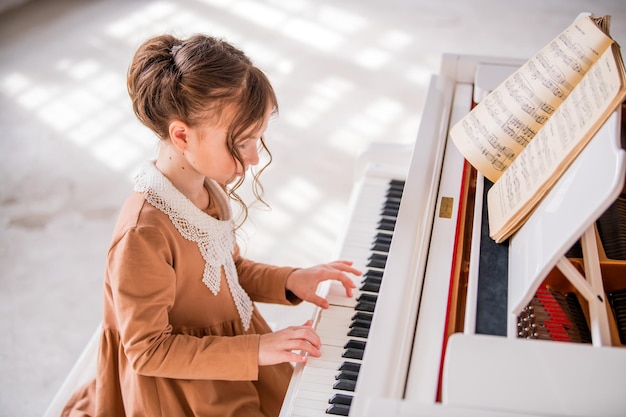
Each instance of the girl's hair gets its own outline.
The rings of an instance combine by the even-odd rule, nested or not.
[[[277,114],[278,104],[274,90],[264,73],[255,66],[243,52],[225,41],[212,37],[198,34],[182,41],[171,35],[160,35],[147,40],[136,51],[128,71],[127,84],[128,90],[136,117],[162,140],[167,140],[169,124],[172,120],[179,120],[191,127],[197,127],[209,120],[218,121],[225,106],[234,105],[236,114],[227,130],[227,146],[233,158],[243,166],[242,157],[235,143],[244,132],[261,127],[269,105]],[[259,175],[272,162],[272,157],[262,137],[259,144],[269,157],[268,162],[254,173],[252,187],[255,197],[262,203],[263,188],[259,181]],[[243,175],[228,191],[230,197],[239,203],[243,212],[242,224],[248,216],[248,209],[236,191],[245,180]]]

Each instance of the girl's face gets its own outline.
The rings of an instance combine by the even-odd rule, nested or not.
[[[188,136],[188,146],[184,153],[187,160],[197,172],[216,181],[220,184],[225,185],[230,183],[242,176],[249,166],[256,165],[259,161],[258,149],[260,139],[267,128],[271,111],[266,112],[262,125],[259,129],[251,128],[237,139],[234,144],[242,158],[243,165],[232,156],[227,144],[227,130],[234,115],[232,110],[225,109],[220,122],[206,123],[205,125],[190,129]]]

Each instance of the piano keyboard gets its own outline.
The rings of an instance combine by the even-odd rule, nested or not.
[[[342,245],[340,258],[352,260],[356,268],[364,272],[357,287],[354,298],[346,298],[342,285],[332,283],[326,297],[331,307],[322,311],[316,329],[322,342],[320,359],[310,357],[303,369],[292,405],[287,415],[305,417],[336,415],[348,415],[358,376],[380,286],[404,186],[404,181],[367,177],[357,195],[351,220]]]

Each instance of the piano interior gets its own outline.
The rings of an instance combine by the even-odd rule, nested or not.
[[[472,228],[475,223],[474,216],[481,216],[480,248],[475,329],[468,329],[478,334],[507,336],[506,318],[508,263],[508,241],[497,245],[488,235],[486,204],[479,204],[480,211],[474,209],[477,189],[476,182],[483,181],[483,202],[491,185],[490,180],[478,175],[476,169],[466,162],[464,167],[461,196],[459,200],[459,216],[454,263],[450,289],[446,338],[455,333],[464,333],[466,305],[472,245]],[[591,321],[588,302],[555,265],[548,274],[531,301],[517,317],[518,338],[584,343],[592,343],[589,323]],[[626,343],[626,185],[618,197],[595,223],[595,234],[605,298],[612,346],[623,347]],[[584,277],[585,275],[585,262],[579,240],[564,255]],[[621,145],[626,150],[626,120],[622,117]]]
[[[506,321],[508,261],[507,243],[495,244],[489,237],[486,225],[487,211],[484,204],[480,213],[472,211],[475,201],[477,171],[466,163],[462,188],[462,197],[459,203],[459,226],[456,247],[457,256],[455,260],[451,285],[447,336],[464,330],[472,235],[471,231],[475,214],[482,216],[481,246],[476,314],[476,327],[470,331],[480,334],[507,336]],[[549,273],[531,301],[518,316],[518,338],[585,343],[592,343],[589,324],[591,320],[587,301],[556,266]],[[611,345],[622,347],[626,344],[626,187],[619,196],[595,223],[596,237],[605,296],[611,336]],[[585,271],[581,245],[578,241],[567,252],[565,256],[584,277]],[[484,197],[491,184],[489,180],[482,178],[485,183]]]

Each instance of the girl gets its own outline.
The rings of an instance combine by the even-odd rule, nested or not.
[[[327,309],[328,302],[314,294],[320,281],[339,280],[350,297],[355,286],[347,274],[361,274],[345,260],[305,269],[270,266],[242,258],[236,243],[228,199],[239,201],[245,218],[248,210],[234,191],[243,181],[247,168],[259,162],[258,149],[267,150],[263,137],[270,117],[277,112],[277,100],[268,79],[242,52],[224,41],[200,35],[182,41],[167,35],[150,38],[137,51],[128,71],[128,90],[136,116],[161,139],[157,159],[146,163],[137,176],[134,192],[121,209],[107,257],[104,288],[104,313],[96,379],[74,395],[62,415],[179,417],[184,416],[277,416],[293,370],[289,362],[305,362],[307,354],[319,358],[320,339],[308,322],[273,333],[254,306],[253,301],[294,304],[305,300]],[[258,172],[253,181],[255,196],[259,197]]]

